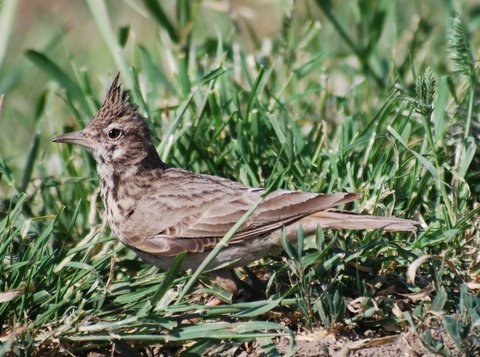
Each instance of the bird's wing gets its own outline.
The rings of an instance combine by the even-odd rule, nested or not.
[[[192,175],[187,178],[184,173],[171,181],[169,189],[164,188],[150,193],[150,198],[142,199],[136,210],[151,226],[156,226],[157,230],[148,234],[134,244],[136,248],[155,254],[172,256],[184,251],[193,252],[202,252],[213,248],[228,231],[256,202],[266,192],[262,189],[253,189],[232,181],[205,175]],[[358,195],[354,193],[319,194],[284,190],[278,190],[269,194],[231,239],[229,244],[241,243],[251,238],[263,235],[315,212],[331,208],[356,199]]]

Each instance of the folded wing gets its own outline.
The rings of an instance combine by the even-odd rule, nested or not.
[[[157,222],[158,230],[146,235],[134,244],[136,248],[161,255],[172,256],[184,251],[191,252],[202,252],[213,248],[218,242],[229,230],[255,203],[266,192],[262,189],[254,189],[243,186],[225,187],[211,182],[202,189],[202,184],[197,183],[192,187],[193,192],[183,194],[173,188],[170,192],[175,192],[176,198],[163,200],[154,195],[151,200],[143,200],[143,207],[139,207],[152,222]],[[356,193],[347,193],[320,194],[282,190],[278,190],[266,196],[264,200],[230,240],[229,244],[236,244],[244,242],[251,238],[267,234],[313,213],[335,207],[358,198]],[[165,202],[176,202],[167,209],[155,209],[155,205]],[[161,218],[156,212],[162,212]],[[181,187],[186,187],[184,182]],[[187,200],[189,194],[191,198]]]

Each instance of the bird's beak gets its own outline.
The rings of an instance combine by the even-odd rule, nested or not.
[[[87,148],[92,149],[94,148],[94,141],[86,135],[84,131],[75,131],[77,132],[72,132],[63,134],[56,137],[52,138],[52,141],[56,143],[68,143],[77,144]]]

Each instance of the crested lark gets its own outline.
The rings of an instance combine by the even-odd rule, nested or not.
[[[80,131],[68,133],[53,138],[53,142],[78,144],[88,149],[95,157],[101,188],[101,193],[107,213],[108,224],[120,241],[135,251],[141,258],[162,269],[167,269],[176,255],[187,251],[182,270],[195,269],[229,230],[266,191],[260,188],[251,188],[224,178],[194,173],[177,168],[171,168],[162,162],[152,143],[148,129],[136,106],[129,103],[128,94],[121,89],[117,74],[100,109],[88,126]],[[301,225],[306,235],[314,233],[317,227],[343,229],[382,229],[388,231],[416,231],[418,222],[404,219],[371,216],[332,210],[333,207],[355,200],[360,196],[355,193],[341,193],[323,194],[282,190],[277,190],[269,194],[216,257],[209,268],[226,267],[244,266],[267,255],[281,246],[280,240],[282,228],[285,227],[288,238],[294,240]],[[236,293],[236,286],[222,270],[217,270],[217,280],[232,293]]]

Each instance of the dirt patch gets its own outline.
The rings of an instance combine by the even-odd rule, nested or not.
[[[425,347],[421,341],[421,334],[412,331],[397,334],[377,337],[373,331],[366,331],[362,336],[356,336],[344,334],[339,334],[335,335],[323,329],[308,333],[296,334],[296,347],[294,356],[310,357],[317,356],[350,357],[395,356],[442,356],[442,354],[430,351]],[[442,339],[446,350],[453,356],[463,356],[456,348],[450,337],[442,330],[432,332],[436,339]],[[287,352],[286,345],[279,344],[278,349],[282,354]]]

